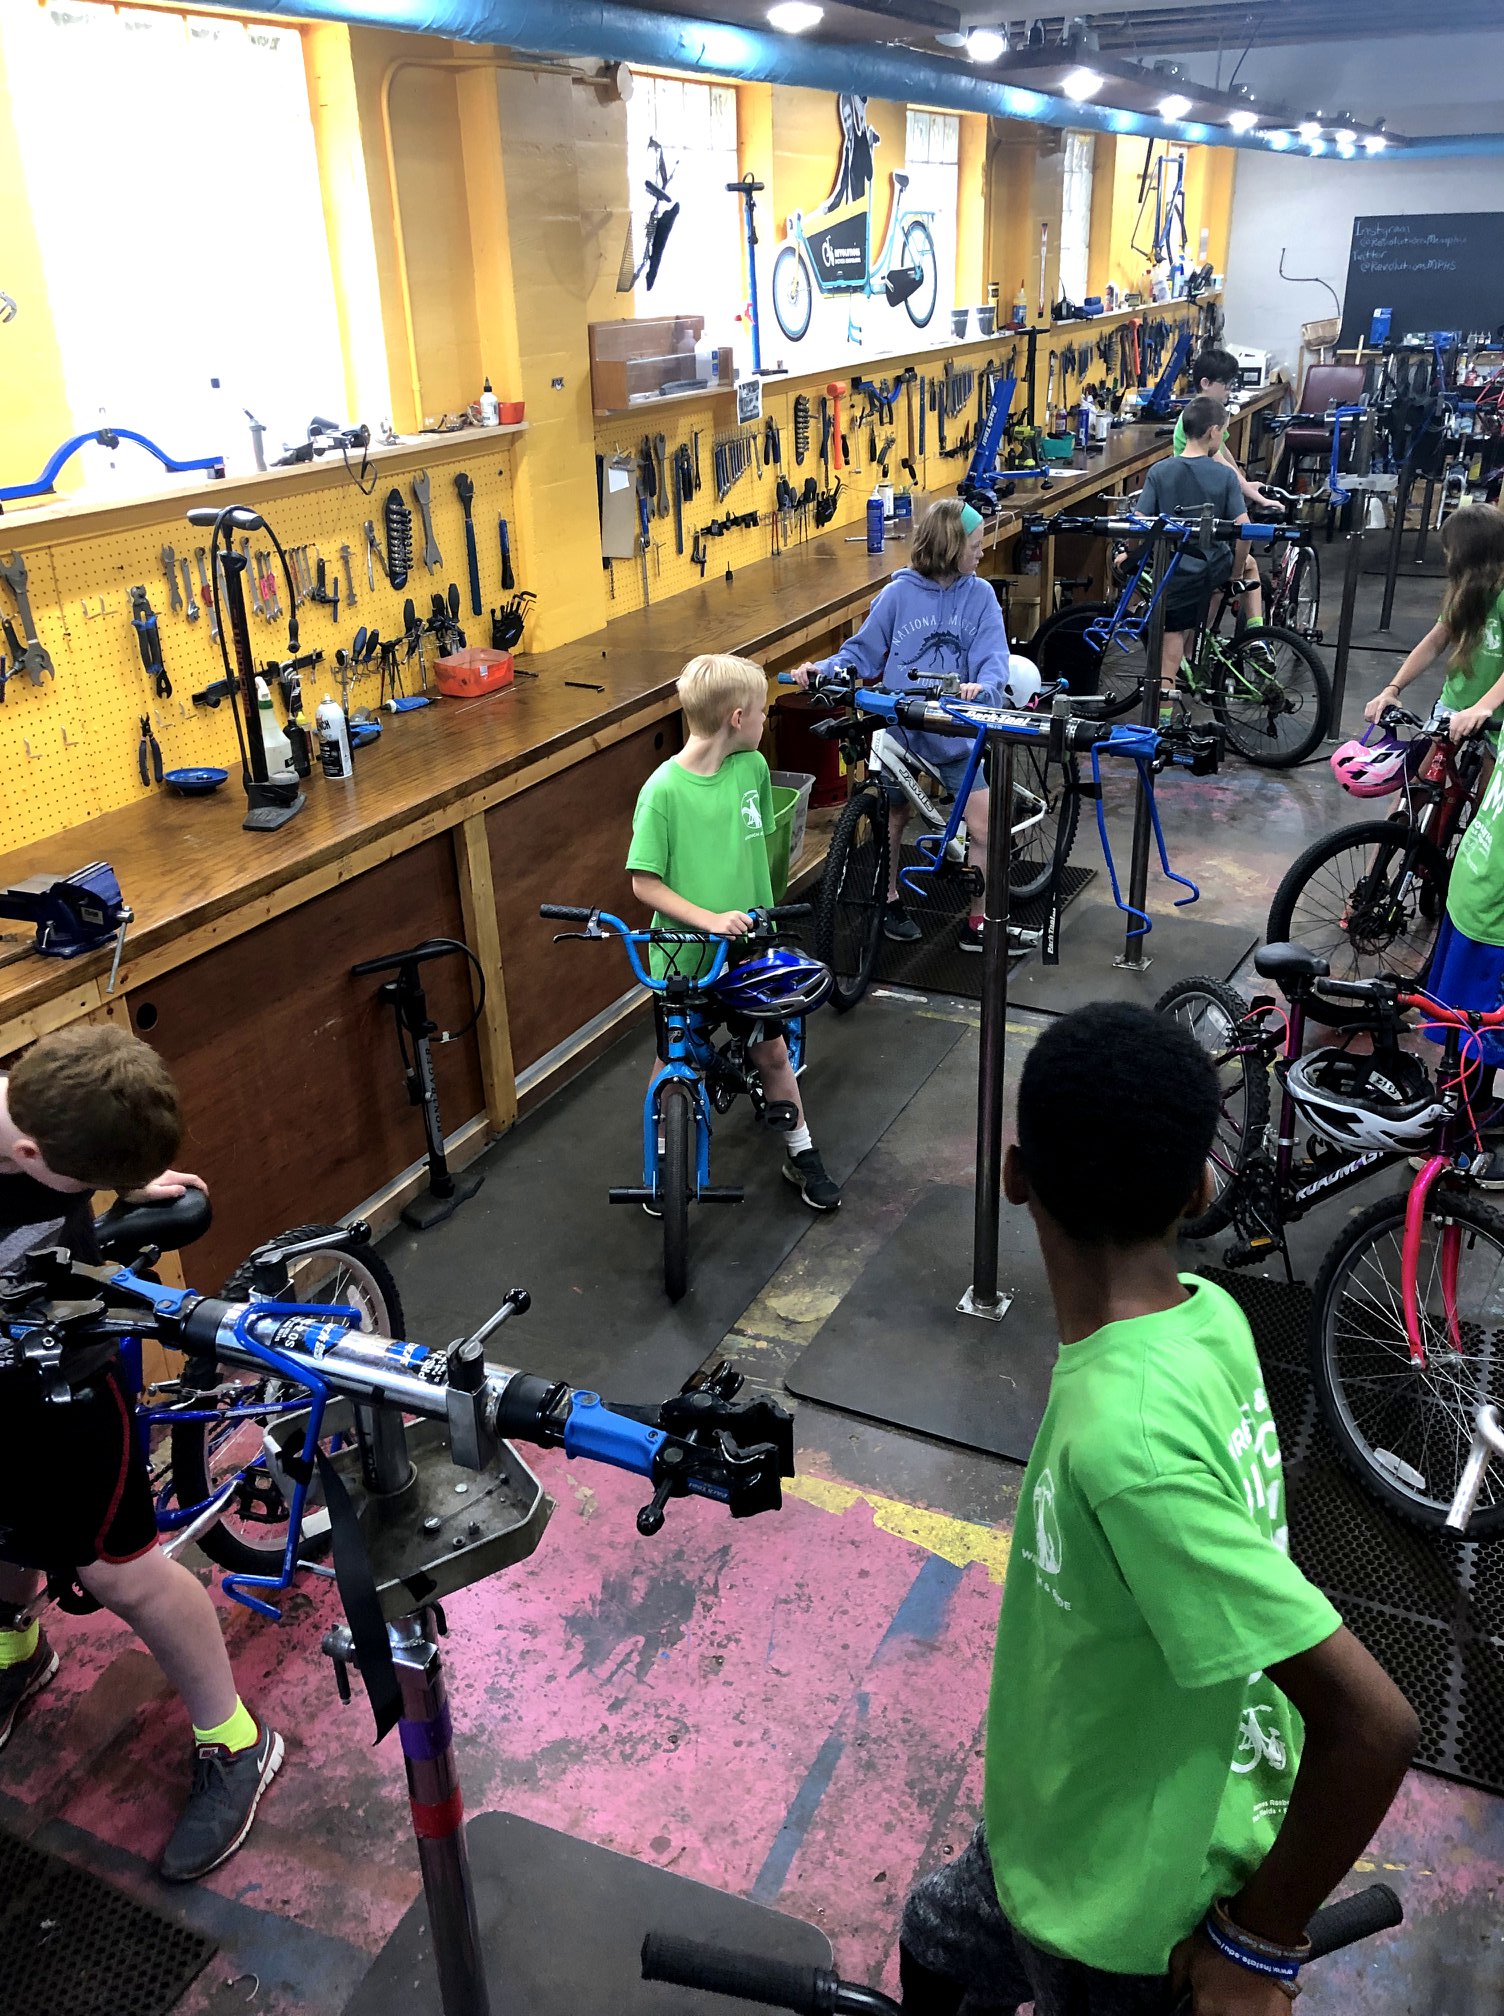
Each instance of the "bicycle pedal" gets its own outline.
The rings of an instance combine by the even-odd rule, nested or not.
[[[1230,1270],[1260,1264],[1278,1250],[1277,1242],[1271,1237],[1261,1237],[1227,1247],[1222,1256],[1222,1264]]]
[[[773,1101],[765,1103],[760,1116],[762,1123],[775,1131],[792,1132],[799,1123],[799,1108],[792,1102]]]

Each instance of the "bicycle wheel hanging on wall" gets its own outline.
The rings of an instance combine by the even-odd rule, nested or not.
[[[810,326],[814,291],[812,276],[801,249],[795,242],[784,244],[774,260],[771,283],[773,312],[783,333],[790,342],[802,341]]]

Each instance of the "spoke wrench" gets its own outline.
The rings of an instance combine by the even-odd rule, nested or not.
[[[421,515],[425,537],[425,543],[422,557],[427,569],[431,572],[442,563],[442,556],[434,536],[431,519],[430,478],[426,471],[413,479],[411,486],[412,494]]]
[[[15,598],[25,645],[12,672],[25,672],[34,685],[41,685],[43,671],[55,678],[55,669],[51,657],[39,640],[28,594],[28,572],[24,561],[19,552],[13,551],[7,561],[0,564],[0,578],[4,579]]]

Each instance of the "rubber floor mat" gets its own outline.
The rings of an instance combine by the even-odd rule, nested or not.
[[[472,1165],[486,1175],[483,1187],[446,1222],[422,1234],[399,1226],[380,1245],[399,1282],[410,1336],[432,1346],[466,1334],[517,1284],[532,1292],[532,1309],[497,1336],[490,1355],[517,1366],[598,1390],[617,1401],[646,1402],[674,1393],[719,1344],[816,1218],[781,1174],[781,1138],[755,1124],[745,1098],[714,1124],[711,1183],[745,1188],[743,1203],[696,1205],[690,1212],[690,1290],[676,1306],[662,1292],[662,1228],[636,1205],[610,1205],[606,1188],[642,1180],[642,1107],[654,1048],[646,1025],[615,1046]],[[843,1184],[965,1032],[964,1024],[929,1013],[924,1003],[889,994],[844,1017],[822,1009],[808,1023],[808,1064],[800,1081],[814,1138],[831,1177]]]
[[[167,2016],[216,1950],[216,1942],[167,1919],[67,1861],[0,1831],[0,2016]]]
[[[980,1000],[983,962],[981,955],[961,951],[958,938],[971,908],[966,880],[958,873],[926,878],[921,895],[903,891],[902,901],[925,935],[919,940],[908,944],[881,939],[873,979],[913,989]],[[1025,900],[1014,899],[1010,905],[1010,922],[1028,930],[1042,930],[1046,918],[1047,902],[1042,897]],[[1068,906],[1097,874],[1094,868],[1068,865],[1062,873],[1063,905]],[[905,866],[921,859],[913,849],[905,848]]]
[[[1330,1596],[1346,1623],[1405,1693],[1423,1724],[1417,1764],[1485,1790],[1504,1793],[1504,1543],[1461,1543],[1410,1527],[1369,1496],[1339,1460],[1306,1371],[1310,1289],[1208,1267],[1200,1271],[1232,1294],[1249,1316],[1280,1438],[1289,1501],[1291,1554],[1303,1571]]]

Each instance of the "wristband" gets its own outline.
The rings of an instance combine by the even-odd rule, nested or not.
[[[1284,1960],[1291,1960],[1300,1965],[1310,1958],[1312,1949],[1309,1937],[1305,1935],[1295,1946],[1284,1946],[1252,1933],[1232,1917],[1226,1899],[1216,1899],[1211,1907],[1227,1937],[1266,1957]]]
[[[1299,1948],[1287,1948],[1259,1939],[1233,1923],[1220,1900],[1209,1909],[1203,1922],[1202,1930],[1219,1953],[1241,1967],[1288,1987],[1296,1983],[1302,1961],[1309,1953],[1309,1940]]]

